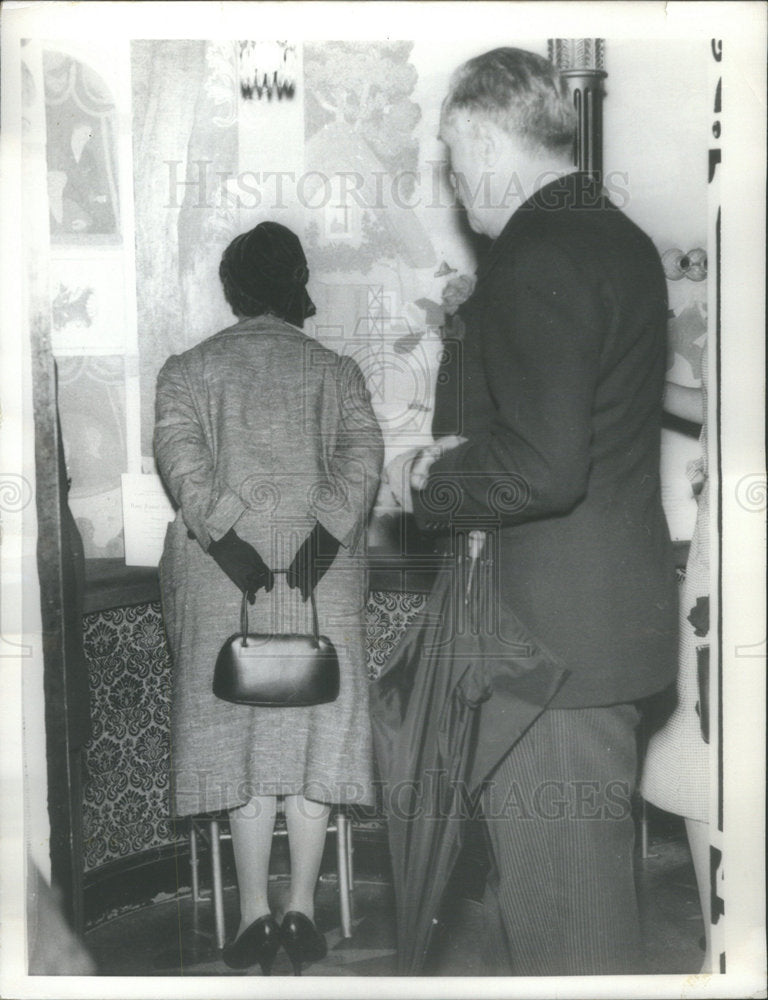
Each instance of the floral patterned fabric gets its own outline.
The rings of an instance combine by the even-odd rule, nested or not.
[[[425,603],[426,595],[419,593],[379,592],[372,593],[366,609],[366,650],[368,675],[371,680],[376,679],[380,673],[388,656],[410,623]]]
[[[107,863],[186,837],[186,825],[171,818],[168,806],[171,666],[159,603],[147,603],[89,614],[84,617],[84,643],[89,665],[93,732],[84,752],[84,836],[85,872],[92,871]],[[423,605],[426,595],[414,593],[374,592],[367,605],[367,666],[370,679],[377,677],[390,651]]]

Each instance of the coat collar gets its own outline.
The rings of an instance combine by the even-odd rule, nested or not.
[[[285,334],[301,337],[307,337],[306,333],[301,329],[292,325],[272,314],[265,314],[260,316],[244,318],[233,325],[218,332],[215,337],[249,334],[255,334],[264,332]]]
[[[513,243],[520,229],[526,226],[531,218],[541,212],[566,211],[574,209],[605,208],[611,204],[601,192],[601,185],[587,172],[575,171],[558,178],[539,189],[520,206],[511,216],[500,235],[492,242],[476,271],[478,282],[486,276]]]

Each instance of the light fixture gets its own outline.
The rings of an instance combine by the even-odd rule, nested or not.
[[[296,50],[295,45],[286,41],[240,41],[239,70],[241,95],[245,99],[261,98],[265,96],[270,100],[275,94],[278,99],[285,97],[292,97],[296,87]]]
[[[602,114],[603,82],[607,74],[605,70],[605,41],[601,39],[548,39],[549,58],[568,82],[578,117],[577,139],[575,153],[575,162],[579,170],[586,171],[599,179],[602,172],[602,143],[603,121]]]

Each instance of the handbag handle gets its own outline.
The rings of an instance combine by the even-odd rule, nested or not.
[[[241,631],[243,638],[243,645],[247,647],[248,627],[248,608],[247,591],[243,593],[241,605]],[[318,617],[314,589],[310,593],[310,599],[312,615],[312,620],[313,638],[316,644],[319,645],[320,639]],[[285,575],[288,571],[284,569],[273,570],[274,575],[280,574]]]

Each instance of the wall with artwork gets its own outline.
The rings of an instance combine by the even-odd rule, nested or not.
[[[52,346],[58,362],[60,407],[71,484],[70,501],[90,558],[123,556],[120,475],[153,472],[151,443],[155,378],[164,360],[232,322],[216,276],[221,252],[234,235],[270,217],[293,228],[303,239],[311,273],[309,290],[318,310],[307,331],[361,363],[385,434],[388,457],[429,438],[433,388],[445,328],[458,301],[468,293],[480,248],[454,203],[438,136],[440,104],[452,69],[465,59],[500,43],[498,35],[434,46],[425,41],[315,42],[304,43],[183,40],[123,40],[95,53],[71,44],[47,43],[44,56],[51,269]],[[656,238],[660,251],[705,247],[706,189],[705,52],[690,44],[654,47],[607,41],[605,173],[627,171],[625,210]],[[705,319],[705,282],[671,280],[671,365],[695,383]],[[546,54],[546,40],[514,40],[515,44]],[[647,87],[649,69],[663,82],[684,81],[684,86]],[[669,142],[675,137],[678,168],[669,175]],[[383,489],[377,508],[385,515],[391,502]]]
[[[707,332],[707,221],[708,153],[711,113],[709,68],[712,63],[708,39],[667,41],[635,40],[614,40],[607,44],[609,77],[606,81],[604,154],[606,177],[610,177],[617,204],[653,238],[665,266],[669,300],[669,333],[668,378],[687,387],[701,386],[701,359]],[[695,522],[696,501],[688,471],[701,453],[695,434],[667,425],[662,435],[662,485],[665,510],[673,538],[690,539]]]
[[[99,49],[70,41],[42,46],[49,250],[51,345],[57,364],[60,407],[70,482],[69,502],[84,539],[87,555],[116,556],[123,554],[120,476],[132,466],[131,437],[138,418],[138,383],[134,376],[137,353],[131,156],[125,110],[129,105],[130,62],[125,44],[105,42]]]

